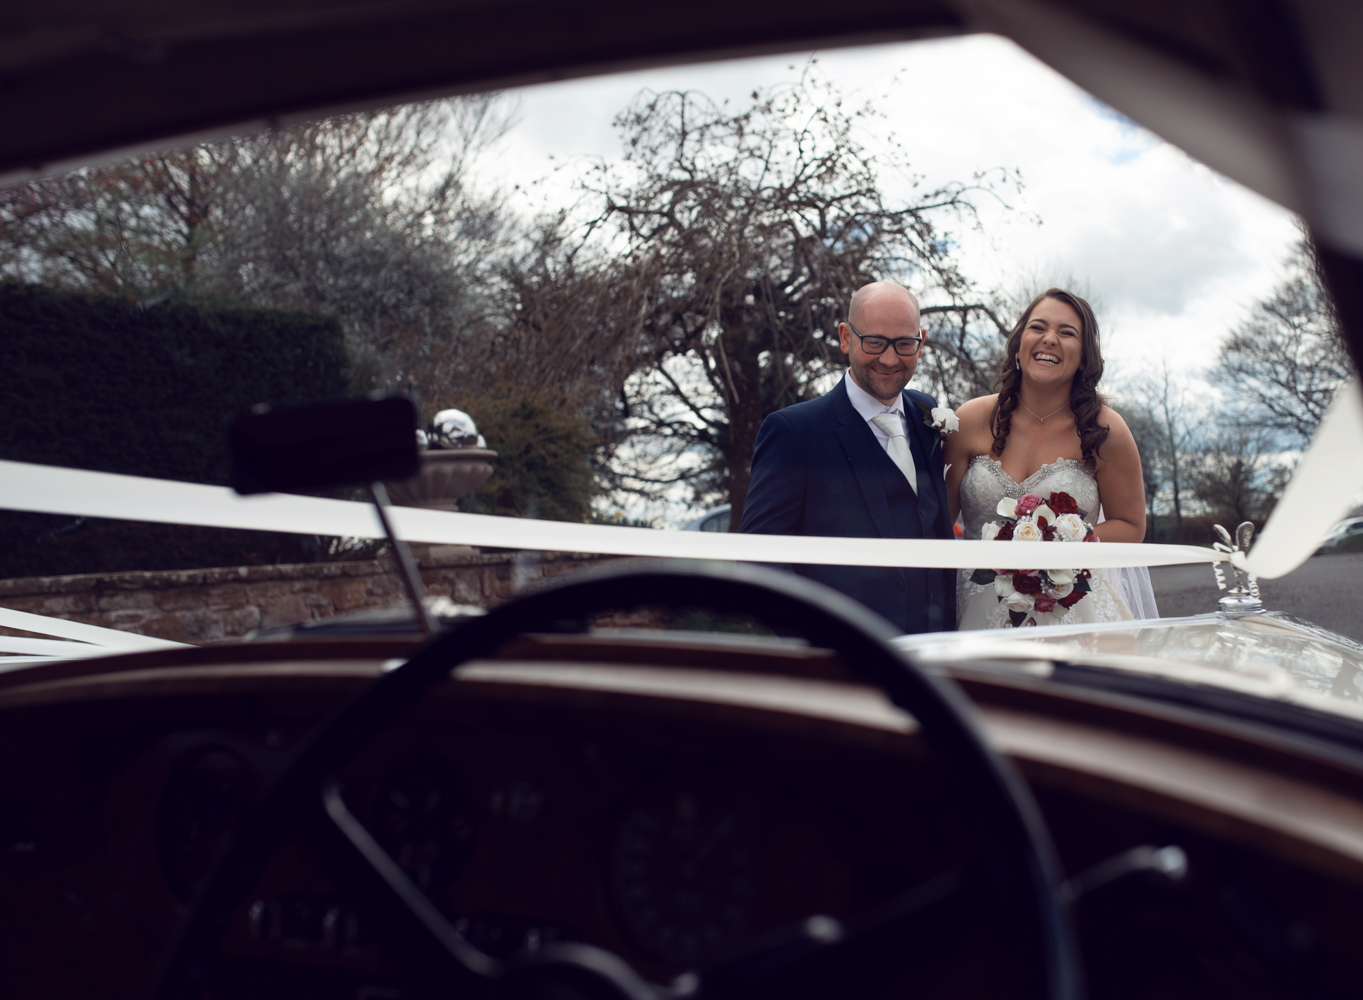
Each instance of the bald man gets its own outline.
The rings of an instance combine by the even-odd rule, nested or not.
[[[824,396],[769,415],[760,429],[755,448],[751,481],[739,529],[744,532],[791,535],[900,538],[954,538],[949,516],[939,433],[925,422],[936,403],[930,395],[905,388],[914,374],[925,336],[916,299],[908,290],[893,282],[876,282],[858,289],[851,298],[847,321],[839,324],[839,344],[850,366],[838,384]],[[833,587],[869,607],[907,634],[955,629],[955,570],[797,565],[783,567]]]

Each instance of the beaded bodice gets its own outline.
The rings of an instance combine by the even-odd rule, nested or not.
[[[964,537],[971,539],[980,539],[983,523],[1000,520],[995,510],[1002,497],[1018,498],[1027,493],[1036,493],[1047,497],[1052,491],[1069,493],[1086,513],[1086,520],[1096,520],[1099,497],[1096,479],[1080,460],[1061,458],[1046,464],[1021,482],[1015,481],[1002,467],[1001,463],[986,455],[976,455],[971,461],[961,484],[960,498]]]

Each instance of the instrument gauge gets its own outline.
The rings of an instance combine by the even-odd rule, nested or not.
[[[430,895],[446,889],[464,869],[472,856],[477,824],[472,794],[452,764],[438,757],[416,756],[399,762],[388,776],[378,794],[371,813],[370,828],[380,844],[419,888]]]
[[[645,786],[628,800],[608,835],[605,864],[606,894],[623,933],[641,952],[670,967],[686,968],[708,959],[743,937],[752,898],[751,855],[737,818],[718,794],[700,784],[660,782]]]

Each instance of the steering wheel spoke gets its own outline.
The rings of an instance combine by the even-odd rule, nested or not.
[[[697,974],[686,976],[678,983],[680,997],[697,1000],[854,996],[878,981],[888,981],[914,968],[959,927],[967,909],[965,881],[959,873],[948,872],[927,880],[851,922],[844,923],[827,916],[813,916],[759,936],[729,958]]]
[[[385,945],[401,955],[403,964],[427,981],[438,981],[457,988],[460,995],[481,990],[503,976],[504,964],[471,946],[457,931],[432,900],[419,889],[346,805],[337,778],[330,776],[322,781],[315,804],[300,816],[301,833],[313,856],[348,898],[357,903],[367,925],[377,927]]]

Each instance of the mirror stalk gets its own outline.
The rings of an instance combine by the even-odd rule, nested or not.
[[[396,535],[386,511],[391,505],[386,488],[381,481],[373,481],[368,488],[383,529],[391,545],[398,570],[416,613],[417,619],[425,635],[432,635],[436,629],[424,601],[424,587],[419,574],[419,568],[406,543]]]

